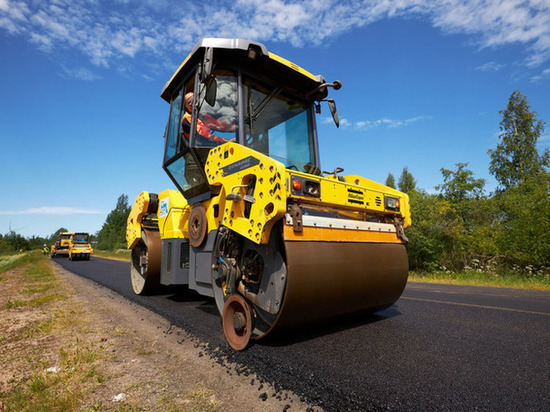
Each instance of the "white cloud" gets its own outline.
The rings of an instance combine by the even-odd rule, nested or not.
[[[143,53],[149,53],[159,56],[171,56],[188,51],[200,37],[208,36],[225,37],[243,37],[263,41],[268,40],[286,42],[296,46],[307,44],[319,45],[343,33],[384,19],[404,16],[424,19],[445,32],[470,35],[470,41],[482,48],[518,44],[525,45],[524,64],[534,67],[550,59],[550,2],[541,0],[360,0],[351,2],[334,0],[239,0],[232,2],[222,1],[216,6],[211,3],[179,4],[164,1],[96,0],[50,0],[26,2],[9,0],[0,0],[0,28],[13,35],[23,35],[47,52],[79,49],[95,66],[108,67]],[[485,70],[495,70],[499,66],[488,66]]]
[[[411,124],[421,121],[426,121],[434,118],[431,116],[417,116],[412,118],[402,119],[393,119],[386,117],[374,120],[364,120],[352,122],[347,119],[340,119],[340,126],[344,128],[353,128],[357,130],[368,130],[383,127],[390,129],[409,126]],[[332,118],[327,117],[322,120],[324,124],[332,123]]]
[[[63,66],[63,71],[70,77],[86,81],[92,81],[97,80],[102,78],[101,76],[96,74],[87,68],[83,67],[71,69]]]
[[[32,43],[37,44],[40,49],[44,51],[51,51],[53,47],[53,42],[51,38],[45,35],[40,34],[36,33],[30,33],[29,37],[31,42]]]
[[[15,2],[8,0],[0,0],[0,28],[7,30],[11,34],[17,34],[21,33],[21,25],[25,25],[26,16],[30,13],[27,5],[22,2]]]
[[[60,215],[83,214],[103,214],[106,212],[97,210],[87,209],[72,207],[43,206],[41,207],[31,208],[19,210],[7,211],[0,211],[0,215]]]
[[[135,28],[131,28],[129,31],[121,30],[115,33],[111,44],[114,49],[122,53],[132,57],[140,50],[143,44],[143,35],[139,30]]]
[[[344,118],[340,119],[339,118],[339,123],[340,127],[345,128],[350,126],[350,123],[348,119]],[[325,124],[326,123],[334,124],[334,120],[332,118],[328,118],[327,116]]]
[[[519,0],[443,0],[437,2],[431,13],[433,24],[445,31],[478,35],[479,37],[476,41],[480,47],[493,47],[516,43],[527,45],[530,50],[525,63],[534,67],[550,57],[550,3],[546,1],[533,0],[529,1]]]
[[[492,61],[476,67],[475,70],[479,71],[488,72],[492,72],[492,71],[496,72],[501,70],[507,65],[497,63],[493,61]]]
[[[532,77],[530,81],[535,82],[546,79],[550,79],[550,69],[545,69],[539,74]]]

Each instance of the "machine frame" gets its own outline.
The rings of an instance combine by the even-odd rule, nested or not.
[[[331,83],[268,51],[263,44],[241,39],[202,39],[164,87],[161,95],[171,106],[165,133],[164,169],[178,189],[157,193],[142,192],[137,198],[128,219],[127,240],[132,253],[131,277],[134,291],[139,294],[151,293],[157,285],[183,284],[205,296],[214,297],[221,315],[227,340],[237,350],[245,349],[250,340],[264,337],[276,328],[331,318],[359,311],[373,311],[391,306],[403,292],[408,276],[405,228],[411,225],[409,200],[406,194],[356,175],[342,175],[339,168],[330,173],[321,172],[315,115],[328,94],[328,88],[340,89],[340,81]],[[296,158],[286,158],[271,150],[271,139],[285,136],[285,150],[290,147],[302,154]],[[193,95],[191,111],[185,114],[189,126],[187,137],[181,127],[186,97],[191,91]],[[338,125],[334,102],[328,99],[332,114]],[[228,106],[215,109],[222,98],[229,101]],[[304,150],[300,137],[307,140],[307,156]],[[214,135],[211,130],[218,130],[224,137]]]

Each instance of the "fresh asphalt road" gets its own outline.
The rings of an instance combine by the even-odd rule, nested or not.
[[[441,410],[462,411],[481,410],[504,411],[550,411],[550,292],[497,288],[409,283],[403,295],[394,306],[372,315],[349,318],[328,324],[310,326],[289,332],[283,336],[259,341],[244,352],[235,352],[225,343],[220,318],[213,300],[205,298],[183,288],[169,288],[154,296],[143,297],[134,295],[130,284],[129,263],[93,257],[90,261],[71,262],[66,259],[54,259],[63,267],[81,276],[89,278],[154,311],[201,340],[209,343],[207,352],[220,363],[224,359],[237,363],[239,371],[253,371],[263,380],[274,384],[276,388],[290,390],[329,411],[402,410]]]

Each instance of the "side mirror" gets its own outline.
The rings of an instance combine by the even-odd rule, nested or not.
[[[213,107],[215,105],[217,92],[217,83],[213,75],[213,48],[210,47],[205,49],[205,52],[200,73],[200,77],[201,83],[205,84],[206,90],[205,96],[205,100],[209,105]]]
[[[329,99],[327,100],[332,116],[337,128],[339,128],[339,120],[336,107],[335,101],[333,99]]]
[[[208,81],[207,79],[206,90],[205,99],[208,104],[212,107],[215,105],[217,96],[217,82],[214,76],[212,76]]]
[[[213,48],[206,48],[204,57],[202,65],[201,76],[201,82],[204,82],[203,83],[207,80],[212,76],[213,58]]]

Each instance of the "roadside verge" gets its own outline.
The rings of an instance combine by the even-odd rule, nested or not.
[[[65,270],[53,262],[45,261],[50,273],[42,276],[30,265],[15,268],[1,274],[3,280],[0,284],[0,303],[3,313],[0,322],[1,358],[7,362],[0,372],[0,410],[76,410],[97,411],[101,410],[232,411],[297,411],[309,409],[295,395],[288,393],[274,395],[275,390],[252,374],[240,374],[231,366],[223,366],[206,356],[204,345],[161,317],[99,285]],[[40,298],[40,288],[45,301],[42,305],[28,303]]]

